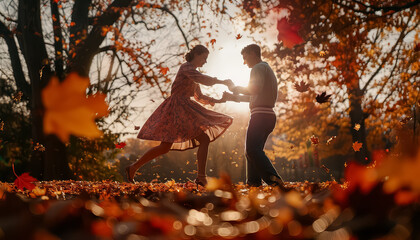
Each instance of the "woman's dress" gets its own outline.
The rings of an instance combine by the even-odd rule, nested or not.
[[[200,73],[195,68],[191,63],[187,62],[180,67],[172,86],[171,94],[152,114],[145,123],[136,138],[166,142],[172,142],[171,150],[184,150],[197,147],[200,143],[195,139],[204,132],[213,141],[219,137],[232,123],[232,117],[207,109],[202,106],[198,103],[214,105],[214,99],[202,94],[199,84],[210,86],[216,84],[216,79]],[[190,99],[193,95],[196,101]]]

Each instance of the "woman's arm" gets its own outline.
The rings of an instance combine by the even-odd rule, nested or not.
[[[201,89],[199,85],[200,84],[195,84],[194,93],[194,97],[196,100],[197,101],[203,104],[208,104],[212,106],[214,106],[215,102],[219,101],[215,99],[210,97],[203,94],[202,95]]]
[[[202,84],[207,86],[211,86],[217,84],[223,84],[227,85],[231,83],[233,81],[229,80],[220,80],[215,77],[211,77],[207,75],[203,74],[198,71],[191,65],[187,65],[183,70],[182,68],[183,73],[190,79],[197,83]]]

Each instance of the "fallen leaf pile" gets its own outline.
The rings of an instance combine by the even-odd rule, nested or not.
[[[109,181],[94,182],[80,181],[61,181],[35,182],[35,187],[32,191],[18,189],[13,183],[0,183],[0,227],[6,239],[198,239],[343,239],[358,238],[365,235],[380,234],[379,236],[391,236],[395,231],[403,229],[404,233],[411,234],[411,230],[420,225],[418,218],[420,211],[413,204],[402,207],[395,204],[392,194],[386,194],[381,191],[381,185],[370,184],[368,189],[363,182],[363,168],[350,167],[350,178],[342,184],[335,182],[311,183],[286,183],[286,187],[292,190],[285,192],[276,187],[266,186],[249,188],[245,185],[231,184],[229,178],[210,179],[207,189],[191,182],[179,183],[172,180],[162,183],[153,183],[141,182],[134,184]],[[405,215],[408,210],[411,214],[408,218],[397,218]],[[379,231],[384,223],[389,229]],[[348,201],[341,201],[344,197]],[[376,217],[377,212],[382,212]]]

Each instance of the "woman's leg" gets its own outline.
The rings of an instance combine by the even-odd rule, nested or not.
[[[127,177],[129,182],[134,182],[134,176],[136,171],[142,166],[153,159],[159,156],[167,153],[170,149],[172,145],[172,143],[165,142],[161,142],[161,144],[148,150],[143,156],[134,163],[129,166],[126,168],[127,172]]]
[[[196,139],[200,144],[198,148],[197,155],[198,164],[197,165],[198,175],[197,179],[202,183],[205,185],[206,183],[207,185],[206,174],[206,164],[208,152],[208,148],[210,141],[208,135],[203,132],[203,133],[196,138]]]

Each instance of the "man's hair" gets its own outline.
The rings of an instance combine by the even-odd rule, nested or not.
[[[256,54],[256,56],[261,57],[261,48],[256,44],[252,44],[248,45],[242,49],[241,53],[242,55],[246,53],[246,54],[251,53],[251,52]]]

